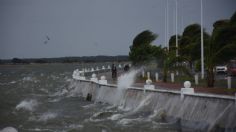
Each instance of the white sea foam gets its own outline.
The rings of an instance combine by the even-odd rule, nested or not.
[[[115,114],[113,115],[107,119],[113,120],[117,120],[123,117],[123,115],[121,114]]]
[[[118,123],[118,124],[123,125],[129,125],[135,122],[136,121],[141,121],[143,119],[139,118],[131,119],[123,118],[125,119],[121,119]]]
[[[90,118],[89,121],[93,122],[100,122],[106,120],[104,119],[98,119]],[[87,119],[84,121],[88,121]]]
[[[40,88],[40,91],[47,93],[49,93],[49,90],[44,88]]]
[[[149,115],[149,117],[147,118],[151,119],[155,118],[158,114],[158,112],[159,111],[155,110],[154,109],[153,114]]]
[[[42,73],[39,75],[42,77],[45,75]]]
[[[16,129],[13,127],[7,127],[1,130],[0,131],[1,132],[18,132],[17,129]]]
[[[45,131],[50,132],[48,131],[53,132],[54,132],[54,130],[48,129],[36,128],[32,129],[28,129],[26,130],[39,132]]]
[[[102,132],[107,132],[107,130],[106,129],[102,129]]]
[[[56,99],[52,99],[48,100],[48,102],[52,102],[53,103],[58,102],[62,99],[60,98],[54,98]]]
[[[67,75],[65,78],[64,76],[64,80],[67,82],[70,82],[74,80],[72,78],[68,78]]]
[[[30,77],[23,77],[23,79],[21,80],[26,81],[30,81],[34,80]]]
[[[36,78],[28,76],[29,77],[23,77],[22,81],[25,82],[33,82],[36,83],[40,81],[36,79]]]
[[[59,79],[59,77],[55,75],[51,75],[50,77],[54,80]]]
[[[62,96],[68,93],[68,90],[67,89],[63,89],[53,94],[52,96]]]
[[[9,83],[14,84],[16,83],[16,81],[12,81]]]
[[[86,108],[94,107],[97,105],[94,104],[89,104],[81,107]]]
[[[38,104],[37,100],[36,100],[30,99],[32,100],[24,100],[19,103],[16,107],[17,110],[24,109],[22,110],[33,111]]]
[[[51,119],[53,119],[57,117],[57,114],[55,113],[49,112],[45,112],[47,113],[43,113],[39,118],[38,121],[47,121]]]
[[[71,124],[67,127],[69,128],[75,130],[73,129],[79,130],[84,128],[84,126],[79,124]]]
[[[150,101],[151,101],[152,95],[149,95],[145,97],[133,111],[130,112],[133,113],[134,113],[138,111],[148,105],[149,105]]]

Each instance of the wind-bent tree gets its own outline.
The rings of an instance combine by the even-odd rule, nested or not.
[[[153,57],[154,52],[154,48],[152,47],[156,47],[150,44],[158,37],[158,35],[148,30],[145,30],[139,34],[134,38],[132,46],[130,46],[130,50],[129,55],[130,60],[132,61],[134,65],[144,64],[146,62],[150,61],[154,56]]]
[[[214,74],[213,70],[216,64],[226,62],[236,57],[236,11],[233,16],[232,16],[230,20],[220,20],[214,23],[213,28],[214,26],[213,32],[211,38],[207,44],[205,54],[206,59],[205,62],[207,70],[207,83],[208,87],[214,87]]]
[[[169,44],[169,50],[172,51],[176,51],[177,49],[176,44],[176,35],[174,35],[170,37]],[[177,36],[178,38],[178,45],[180,42],[181,36],[179,35]]]
[[[199,24],[193,24],[188,26],[187,26],[184,30],[183,34],[180,40],[179,47],[179,55],[185,57],[189,63],[191,70],[192,68],[192,66],[195,61],[200,60],[201,54],[201,28]],[[209,36],[205,31],[204,34],[204,42],[208,42],[207,41],[209,37]]]

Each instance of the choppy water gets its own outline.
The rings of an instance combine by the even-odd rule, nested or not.
[[[170,132],[179,130],[178,126],[159,121],[148,120],[156,113],[141,113],[125,116],[122,115],[127,115],[127,111],[117,108],[107,104],[101,103],[87,102],[81,97],[73,93],[71,82],[73,81],[71,76],[74,69],[82,67],[81,65],[75,64],[45,64],[43,65],[20,65],[0,66],[0,130],[9,126],[16,128],[20,132],[33,132],[37,131],[44,132],[73,132],[77,131],[94,132],[99,132],[138,131],[142,132],[145,131],[161,131],[159,132],[166,131]]]

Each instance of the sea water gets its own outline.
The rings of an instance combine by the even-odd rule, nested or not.
[[[104,87],[100,87],[99,91],[95,91],[99,93],[91,103],[85,100],[82,90],[86,90],[87,84],[82,82],[79,83],[72,79],[72,74],[74,69],[81,68],[82,66],[78,64],[33,64],[31,65],[1,65],[0,67],[0,131],[5,129],[22,132],[71,132],[75,131],[92,132],[116,132],[121,131],[128,132],[132,131],[141,132],[172,132],[181,131],[180,126],[176,120],[164,120],[161,113],[166,113],[161,108],[153,110],[152,105],[154,96],[152,94],[144,96],[136,91],[122,92],[127,89],[125,88],[130,86],[134,80],[136,71],[132,71],[125,75],[121,76],[118,80],[118,90]],[[128,96],[133,97],[126,100],[126,102],[121,101],[128,97]],[[91,64],[87,66],[97,67],[97,64]],[[175,102],[166,102],[166,105],[172,104]],[[155,100],[162,100],[161,96],[160,96]],[[106,96],[111,95],[113,96],[106,97]]]

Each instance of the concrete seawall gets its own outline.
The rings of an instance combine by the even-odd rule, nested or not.
[[[86,97],[88,93],[92,94],[92,99],[96,102],[104,102],[121,107],[126,110],[138,112],[139,111],[145,112],[154,111],[158,115],[167,119],[174,119],[178,120],[184,128],[197,130],[204,131],[213,131],[217,130],[228,131],[236,131],[236,109],[235,98],[232,96],[225,96],[210,94],[203,94],[199,93],[191,94],[185,94],[183,99],[181,95],[180,91],[163,90],[159,89],[151,90],[147,90],[144,92],[143,88],[134,87],[130,87],[122,91],[118,90],[117,85],[101,84],[86,80],[74,80],[74,92],[81,96]]]

